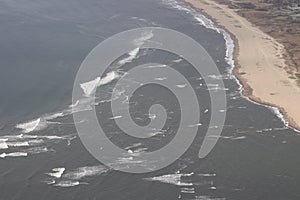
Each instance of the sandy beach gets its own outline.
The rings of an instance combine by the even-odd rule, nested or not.
[[[236,66],[234,73],[244,86],[243,96],[244,95],[257,102],[273,106],[278,107],[288,121],[291,126],[299,130],[300,130],[300,89],[295,78],[293,78],[293,74],[297,70],[288,65],[284,57],[285,51],[284,46],[252,24],[244,18],[239,15],[233,10],[227,7],[227,5],[222,5],[211,0],[184,0],[207,15],[216,22],[220,26],[224,28],[233,35],[236,44],[235,55]]]

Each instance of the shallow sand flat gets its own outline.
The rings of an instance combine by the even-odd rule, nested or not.
[[[241,80],[245,88],[244,95],[245,95],[258,102],[278,107],[289,121],[290,125],[300,130],[300,88],[297,84],[296,80],[290,78],[291,75],[287,73],[287,70],[291,71],[290,67],[286,65],[283,55],[285,51],[284,47],[273,38],[263,32],[244,18],[240,16],[233,10],[224,5],[219,4],[211,0],[183,0],[186,2],[201,10],[208,15],[233,35],[238,46],[235,53],[235,59],[238,66],[235,71],[235,75]]]

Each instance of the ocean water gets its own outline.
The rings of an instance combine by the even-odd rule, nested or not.
[[[38,1],[26,0],[21,2],[17,1],[0,1],[0,67],[0,92],[1,96],[0,111],[0,200],[17,199],[63,199],[99,199],[103,200],[126,199],[172,200],[177,199],[213,200],[270,199],[279,200],[300,199],[300,170],[300,144],[299,133],[289,128],[277,109],[257,104],[241,96],[241,85],[231,73],[234,66],[232,55],[234,46],[229,34],[216,27],[214,23],[195,10],[179,1],[171,0],[121,0],[106,0],[98,1],[94,0]],[[178,103],[170,93],[155,86],[144,87],[142,91],[138,91],[141,96],[151,95],[151,100],[137,98],[132,101],[143,102],[139,108],[143,111],[151,104],[158,101],[171,111],[168,129],[153,133],[153,137],[149,141],[134,139],[123,134],[111,121],[123,116],[112,116],[109,108],[111,101],[123,95],[121,90],[111,97],[112,90],[115,83],[125,72],[134,66],[149,61],[172,65],[179,70],[195,87],[204,84],[199,90],[202,105],[210,104],[205,95],[210,91],[225,90],[227,95],[227,117],[221,137],[212,152],[204,159],[198,159],[198,153],[203,137],[199,134],[187,152],[171,165],[161,170],[146,174],[129,174],[117,171],[105,166],[91,156],[82,144],[77,135],[72,116],[73,112],[85,112],[91,110],[91,102],[88,97],[95,93],[97,97],[96,108],[101,114],[100,124],[104,126],[110,139],[119,146],[133,153],[158,149],[172,140],[179,116]],[[201,82],[187,63],[174,55],[156,50],[134,50],[115,62],[125,67],[111,68],[104,78],[99,78],[80,84],[86,98],[72,104],[72,89],[77,70],[85,57],[97,44],[112,35],[129,29],[150,26],[169,28],[182,32],[199,42],[207,51],[216,63],[222,75],[210,75],[210,79],[223,79],[226,88],[221,88],[215,85],[207,85]],[[124,167],[131,160],[125,157],[117,163],[119,167]],[[204,118],[209,118],[210,111],[203,107]],[[186,85],[180,82],[176,87],[184,89]],[[204,129],[213,128],[203,123]],[[156,77],[161,81],[168,77]],[[136,121],[142,124],[148,121]]]

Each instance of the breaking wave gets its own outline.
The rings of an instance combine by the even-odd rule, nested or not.
[[[71,187],[76,186],[84,183],[80,183],[79,181],[72,181],[68,180],[66,181],[59,181],[59,182],[54,184],[54,186],[63,187]]]
[[[28,153],[24,152],[13,152],[11,153],[4,153],[0,154],[0,158],[13,157],[24,157],[28,156]]]
[[[48,173],[45,173],[48,175],[56,178],[60,178],[64,172],[65,170],[65,168],[61,167],[63,168],[54,168],[53,167],[52,172]]]
[[[119,61],[118,64],[123,65],[127,63],[132,62],[137,56],[140,50],[139,48],[136,48],[134,49],[128,53],[128,57],[125,58]]]
[[[80,167],[75,169],[67,170],[67,169],[63,167],[53,168],[50,173],[46,173],[47,176],[50,176],[44,181],[46,184],[53,185],[59,187],[71,187],[83,184],[88,184],[88,182],[84,182],[81,180],[87,177],[98,176],[104,174],[110,170],[106,167],[102,165],[98,165],[96,166],[88,166]]]
[[[38,127],[40,123],[41,119],[42,118],[39,118],[28,122],[22,123],[17,125],[16,128],[21,129],[23,129],[21,130],[25,133],[29,133],[35,130],[37,130]]]
[[[166,183],[179,186],[192,186],[193,184],[193,183],[185,181],[183,181],[182,177],[188,177],[193,175],[195,173],[186,174],[180,173],[176,173],[174,174],[170,174],[154,177],[149,178],[145,178],[145,180],[152,181],[156,181],[164,183]]]
[[[91,176],[100,175],[107,172],[109,169],[103,166],[104,165],[100,165],[98,166],[87,166],[78,168],[67,173],[63,175],[63,178],[75,180],[79,180],[86,177]]]
[[[71,135],[64,136],[48,135],[41,136],[37,135],[33,135],[22,134],[18,135],[8,135],[0,136],[0,150],[5,148],[5,152],[3,152],[0,156],[1,158],[12,157],[22,157],[31,155],[36,154],[51,152],[55,150],[47,148],[47,144],[56,143],[63,141],[67,141],[67,144],[70,144],[71,140],[72,140],[77,136]],[[7,152],[10,151],[10,153]]]
[[[83,83],[80,84],[80,86],[82,89],[86,97],[90,97],[93,93],[94,94],[97,88],[103,85],[105,85],[120,77],[120,76],[121,75],[114,71],[107,73],[105,77],[102,78],[98,77],[93,80]]]
[[[140,51],[140,47],[148,40],[149,40],[154,36],[152,32],[151,31],[149,32],[143,32],[141,36],[133,41],[133,45],[134,44],[136,48],[129,52],[127,57],[126,57],[118,62],[119,65],[124,65],[124,64],[132,62],[134,59],[138,58],[138,55]]]

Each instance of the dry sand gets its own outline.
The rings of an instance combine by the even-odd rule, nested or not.
[[[291,75],[288,73],[291,69],[286,63],[283,57],[285,51],[284,47],[273,38],[263,32],[244,18],[240,16],[233,10],[224,5],[219,4],[211,0],[183,0],[209,16],[220,26],[224,28],[233,35],[237,46],[235,53],[236,68],[234,73],[240,80],[245,88],[243,94],[255,101],[269,105],[278,107],[292,126],[300,131],[300,89],[295,79],[290,79]]]

